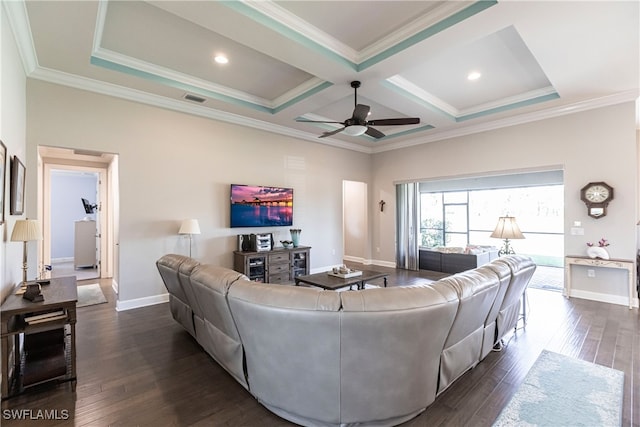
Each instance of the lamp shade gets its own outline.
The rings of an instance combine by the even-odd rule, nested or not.
[[[201,234],[199,224],[197,219],[187,219],[182,221],[182,223],[178,233],[181,234]]]
[[[518,226],[515,220],[515,217],[506,216],[504,217],[500,217],[497,225],[490,237],[494,238],[507,239],[523,239],[525,238]]]
[[[20,241],[24,242],[28,241],[41,240],[42,236],[38,220],[24,219],[26,220],[17,220],[14,226],[11,237],[11,241]]]
[[[359,136],[363,134],[368,130],[367,126],[361,125],[352,125],[346,127],[343,132],[348,135],[353,136]]]

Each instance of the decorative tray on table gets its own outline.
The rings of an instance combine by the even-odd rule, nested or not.
[[[337,271],[330,271],[329,270],[328,275],[340,278],[348,278],[360,276],[362,275],[362,271],[352,270],[345,271],[339,270]]]

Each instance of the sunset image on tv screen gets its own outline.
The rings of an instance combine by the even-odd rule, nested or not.
[[[231,227],[254,227],[277,226],[291,226],[293,213],[293,188],[288,188],[261,186],[240,185],[234,184],[231,187]]]

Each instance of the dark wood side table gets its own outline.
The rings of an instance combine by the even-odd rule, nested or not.
[[[37,383],[54,380],[72,382],[72,388],[75,392],[76,379],[76,357],[75,334],[77,294],[76,276],[51,279],[50,284],[41,286],[41,292],[44,297],[44,301],[34,302],[24,299],[22,295],[10,294],[0,308],[1,314],[2,378],[1,395],[2,399],[18,394],[24,390],[21,383],[21,355],[19,339],[20,335],[27,335],[63,329],[65,339],[64,350],[67,367],[64,375],[57,375]],[[10,359],[10,349],[13,349],[13,357]],[[42,316],[39,319],[33,316]]]

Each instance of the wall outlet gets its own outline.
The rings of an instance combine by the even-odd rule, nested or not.
[[[588,269],[587,272],[587,277],[591,278],[595,278],[596,277],[595,272],[595,270],[593,269]]]

